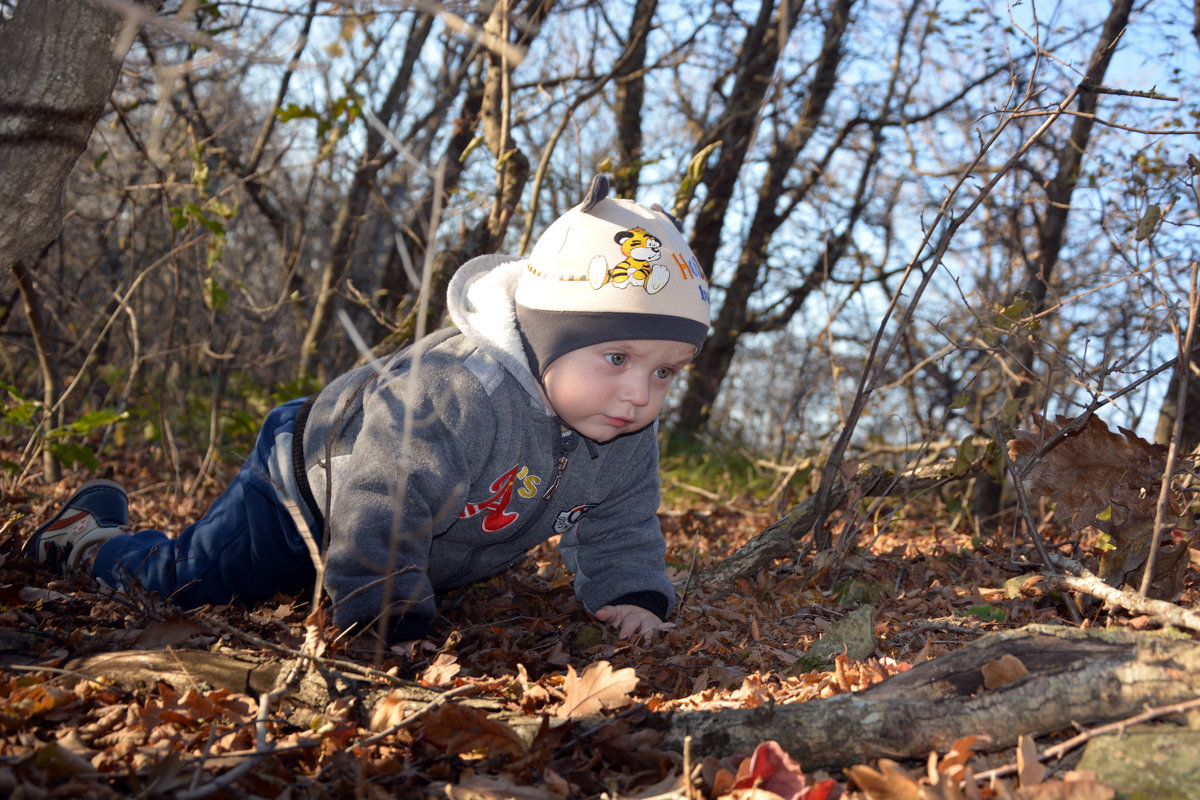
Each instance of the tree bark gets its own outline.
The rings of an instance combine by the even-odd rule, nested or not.
[[[875,758],[924,759],[931,751],[946,752],[954,741],[967,735],[989,735],[988,749],[1004,749],[1017,743],[1019,735],[1040,735],[1072,727],[1096,725],[1133,716],[1149,707],[1188,701],[1200,695],[1200,644],[1163,635],[1135,633],[1127,630],[1085,631],[1056,626],[1032,626],[1013,631],[989,634],[968,645],[856,693],[796,704],[651,717],[648,724],[664,731],[666,747],[681,750],[686,736],[691,738],[691,753],[719,756],[751,752],[763,740],[775,740],[807,770],[864,763]],[[1006,654],[1019,658],[1030,674],[995,689],[985,689],[980,668]]]
[[[0,265],[6,268],[39,250],[54,238],[61,227],[63,186],[74,164],[87,145],[90,135],[116,83],[130,37],[122,37],[125,19],[107,7],[78,0],[43,0],[15,4],[11,18],[0,21]],[[151,0],[146,5],[157,10],[162,0]]]
[[[821,55],[803,105],[788,133],[772,148],[763,182],[757,194],[756,211],[735,270],[713,324],[712,333],[691,369],[672,437],[681,438],[701,432],[708,424],[716,397],[733,361],[740,337],[749,330],[750,298],[758,289],[772,236],[787,219],[777,211],[784,193],[784,181],[815,131],[834,88],[843,52],[842,43],[848,24],[852,0],[836,0],[825,29]],[[697,152],[715,140],[723,141],[718,162],[707,182],[708,194],[695,222],[692,246],[699,262],[711,271],[720,243],[720,233],[732,196],[732,189],[746,157],[782,48],[779,23],[766,17],[770,1],[764,3],[759,22],[744,42],[738,74],[739,85],[730,93],[729,107],[715,130],[698,145]],[[787,30],[793,29],[800,4],[780,8],[779,16],[788,11]],[[824,275],[828,264],[821,264],[819,273]]]
[[[644,70],[647,53],[648,34],[658,5],[657,0],[637,0],[630,23],[628,40],[630,49],[627,59],[614,76],[617,131],[616,141],[617,163],[613,173],[613,186],[616,197],[634,199],[637,193],[641,169],[644,163],[642,123],[645,92]]]
[[[1172,370],[1170,381],[1164,396],[1154,438],[1155,443],[1168,444],[1171,438],[1176,418],[1181,412],[1184,417],[1184,426],[1179,448],[1181,454],[1193,453],[1200,444],[1200,352],[1194,352],[1189,362],[1178,361]],[[1178,403],[1179,384],[1183,376],[1182,370],[1190,370],[1185,403],[1184,407],[1180,410]]]

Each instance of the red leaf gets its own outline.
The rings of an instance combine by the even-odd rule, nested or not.
[[[840,788],[832,778],[810,786],[800,766],[775,741],[767,741],[760,744],[751,756],[739,765],[735,782],[730,792],[757,788],[770,792],[787,800],[833,800],[840,795]]]

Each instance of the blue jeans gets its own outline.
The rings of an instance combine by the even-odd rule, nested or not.
[[[155,529],[115,537],[100,547],[93,565],[93,575],[113,587],[129,587],[136,583],[185,609],[202,605],[238,602],[249,606],[269,599],[277,593],[294,594],[313,587],[315,572],[309,552],[287,509],[279,502],[267,467],[278,434],[291,431],[304,397],[276,407],[266,416],[252,453],[230,485],[205,514],[174,539]]]

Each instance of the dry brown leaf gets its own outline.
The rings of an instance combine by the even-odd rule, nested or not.
[[[994,689],[1029,674],[1028,670],[1019,658],[1011,654],[1006,653],[998,658],[990,660],[980,668],[984,678],[984,684],[987,689]]]
[[[0,698],[0,727],[6,730],[16,730],[32,718],[69,705],[75,702],[77,698],[73,692],[51,684],[41,683],[28,686],[20,686],[12,690],[6,697]]]
[[[385,696],[377,702],[372,710],[369,722],[369,729],[374,732],[380,732],[391,728],[401,723],[407,714],[408,703],[402,694],[393,692]]]
[[[461,669],[461,665],[457,661],[457,656],[451,653],[444,652],[438,654],[433,663],[423,671],[420,681],[424,686],[442,686],[451,682]]]
[[[774,792],[755,787],[757,788],[737,789],[729,793],[723,800],[787,800]]]
[[[850,766],[845,771],[870,800],[919,800],[920,795],[918,782],[910,776],[896,763],[888,759],[879,759],[878,770],[864,765]]]
[[[1153,514],[1166,457],[1166,448],[1145,441],[1129,430],[1118,428],[1120,433],[1111,432],[1102,420],[1093,416],[1081,430],[1070,435],[1029,467],[1026,476],[1031,493],[1057,500],[1068,522],[1076,529],[1092,525],[1106,531],[1127,524],[1131,517]],[[1072,420],[1059,416],[1057,425],[1037,416],[1041,432],[1016,431],[1009,443],[1010,456],[1022,467],[1044,441],[1052,437]]]
[[[949,751],[940,761],[937,767],[937,771],[944,774],[953,774],[960,773],[972,755],[972,749],[975,743],[989,741],[989,737],[971,735],[956,740],[952,745]]]
[[[489,755],[506,755],[516,758],[525,755],[526,749],[516,731],[506,723],[488,717],[485,712],[460,703],[450,703],[425,715],[422,724],[423,735],[429,741],[443,748],[452,756],[486,749]]]
[[[684,797],[687,790],[687,782],[682,774],[672,772],[660,781],[654,784],[639,790],[636,794],[628,795],[620,795],[632,800],[673,797]]]
[[[1167,452],[1166,447],[1148,442],[1123,427],[1115,434],[1100,420],[1092,416],[1080,430],[1070,435],[1037,460],[1031,460],[1040,445],[1072,421],[1060,416],[1057,426],[1039,417],[1040,432],[1017,431],[1008,443],[1010,456],[1022,467],[1027,467],[1026,478],[1031,493],[1057,501],[1057,515],[1074,530],[1091,526],[1109,535],[1111,545],[1100,558],[1099,576],[1116,587],[1143,566],[1149,552]],[[1173,558],[1170,565],[1158,568],[1153,580],[1159,584],[1154,597],[1172,597],[1182,590],[1182,582],[1172,578],[1177,564]],[[1167,525],[1188,530],[1194,525],[1190,514],[1185,515],[1175,497],[1169,497]]]
[[[456,784],[445,784],[443,792],[451,800],[561,800],[561,795],[555,793],[548,787],[536,787],[514,783],[512,779],[507,776],[496,777],[484,775],[476,775],[468,769]]]
[[[1018,779],[1020,786],[1024,788],[1035,786],[1043,782],[1048,772],[1047,768],[1039,762],[1036,744],[1031,736],[1020,735],[1016,754],[1018,770]]]
[[[614,671],[608,661],[599,661],[588,665],[581,674],[576,674],[573,667],[569,666],[563,689],[565,698],[556,715],[561,718],[592,715],[602,710],[622,707],[630,703],[630,695],[636,687],[639,680],[634,669],[624,668]]]

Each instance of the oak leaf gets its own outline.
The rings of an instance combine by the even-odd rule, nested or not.
[[[918,781],[911,776],[897,763],[882,757],[878,762],[878,769],[863,765],[850,766],[845,770],[860,790],[871,800],[920,800],[920,787]]]
[[[1021,735],[1016,753],[1018,769],[1018,779],[1021,787],[1025,788],[1038,785],[1043,782],[1048,772],[1047,768],[1039,762],[1037,746],[1031,736]]]
[[[421,677],[420,682],[426,686],[440,686],[448,684],[458,673],[461,669],[461,665],[457,661],[457,657],[453,654],[444,652],[439,654],[431,665],[426,668]]]
[[[28,686],[5,687],[7,695],[0,697],[0,726],[5,730],[14,731],[33,718],[74,703],[77,698],[73,692],[48,683],[40,683]]]
[[[460,703],[450,703],[424,716],[422,727],[424,738],[447,751],[448,755],[455,756],[465,753],[486,750],[489,755],[505,755],[517,758],[525,755],[525,746],[516,731],[506,723],[490,718],[485,712]]]
[[[1112,800],[1116,795],[1116,789],[1098,781],[1094,773],[1087,771],[1068,771],[1061,780],[1052,780],[1027,788],[1022,786],[1019,793],[1020,800]]]
[[[588,665],[579,675],[570,665],[562,688],[566,697],[556,713],[561,718],[592,715],[603,709],[621,708],[629,704],[631,695],[639,680],[633,668],[623,668],[614,671],[608,661],[599,661]]]
[[[1056,424],[1035,416],[1040,430],[1035,432],[1018,430],[1008,444],[1010,456],[1023,469],[1029,490],[1036,495],[1054,499],[1073,530],[1093,526],[1110,533],[1129,525],[1135,519],[1153,517],[1167,454],[1165,447],[1147,442],[1132,431],[1118,427],[1118,432],[1112,432],[1103,421],[1093,415],[1080,430],[1069,435],[1037,459],[1033,458],[1042,443],[1056,435],[1072,421],[1060,415]]]
[[[445,796],[451,800],[517,800],[561,800],[562,796],[549,787],[520,786],[506,775],[497,776],[478,775],[467,769],[455,784],[446,784],[443,789]]]
[[[1009,454],[1024,473],[1029,492],[1056,501],[1056,515],[1075,530],[1091,526],[1109,537],[1099,565],[1100,578],[1117,587],[1129,577],[1138,582],[1149,553],[1167,454],[1166,447],[1145,441],[1130,430],[1120,427],[1113,433],[1100,418],[1092,417],[1077,431],[1072,432],[1039,457],[1040,446],[1069,426],[1072,420],[1059,416],[1056,424],[1035,416],[1040,431],[1016,431],[1008,444]],[[1182,559],[1177,552],[1163,548],[1163,558],[1152,577],[1152,597],[1173,600],[1182,589]],[[1195,523],[1172,495],[1168,497],[1166,525],[1189,532]]]

